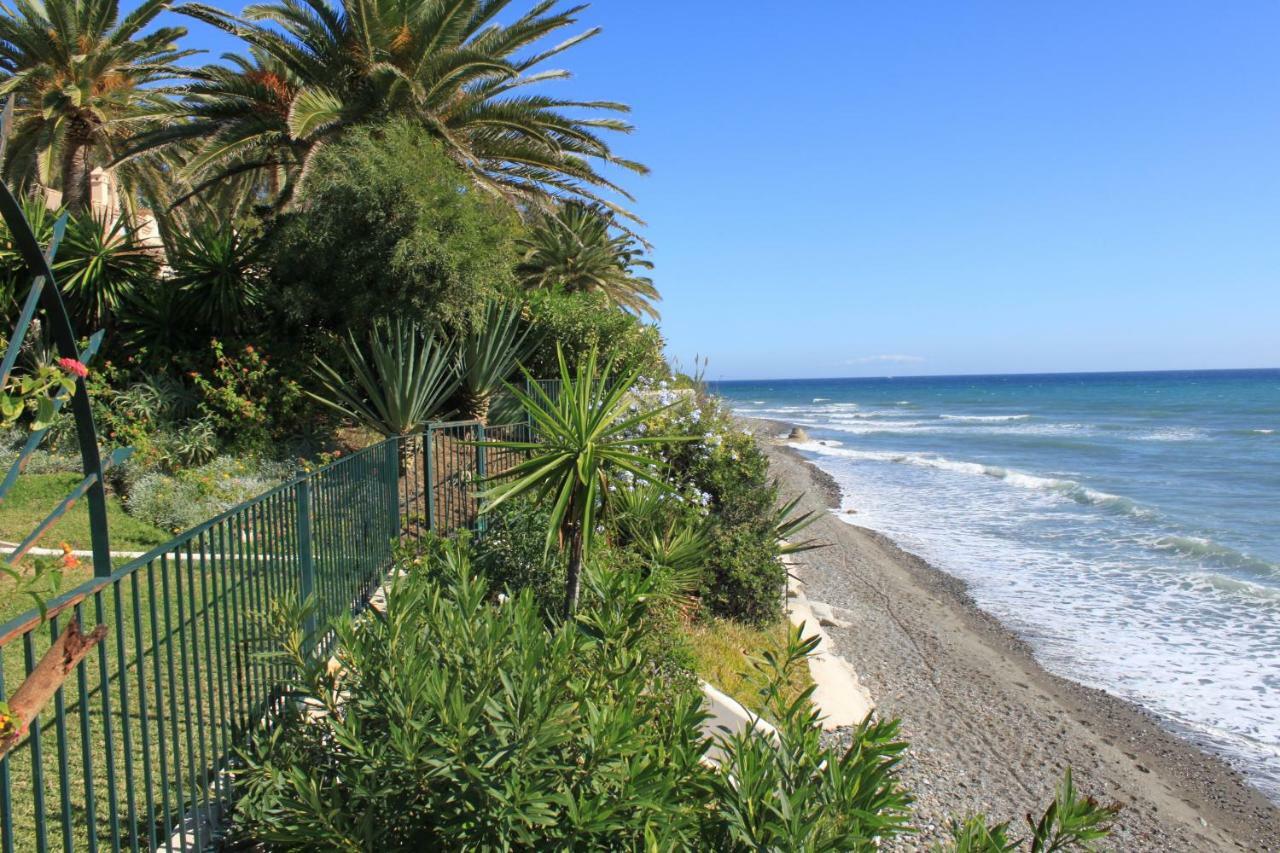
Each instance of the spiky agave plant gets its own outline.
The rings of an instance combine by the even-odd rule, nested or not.
[[[341,372],[320,358],[312,369],[320,384],[319,392],[307,390],[308,395],[338,412],[387,437],[406,435],[417,431],[438,414],[458,384],[457,360],[449,344],[411,321],[397,318],[376,322],[363,343],[350,333],[341,345],[346,364]]]
[[[493,299],[487,305],[480,326],[459,339],[460,380],[457,396],[459,412],[462,417],[487,423],[492,396],[517,368],[519,364],[538,342],[533,326],[523,320],[522,306]]]
[[[628,392],[638,379],[641,371],[615,372],[612,360],[601,367],[596,349],[580,360],[575,370],[570,369],[561,348],[557,345],[560,391],[554,400],[525,372],[531,394],[509,384],[506,389],[522,403],[540,440],[481,442],[484,446],[517,450],[527,454],[523,461],[493,478],[494,484],[481,495],[488,512],[520,494],[533,493],[539,501],[550,501],[551,510],[546,539],[547,552],[558,541],[568,553],[564,614],[569,617],[576,609],[583,561],[597,537],[612,476],[623,471],[645,479],[653,478],[654,458],[641,453],[642,446],[693,440],[685,436],[636,435],[635,430],[672,406],[630,413]]]

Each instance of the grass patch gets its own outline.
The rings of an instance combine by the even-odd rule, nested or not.
[[[767,682],[765,675],[753,666],[752,660],[769,650],[781,656],[786,646],[788,623],[782,620],[763,627],[755,627],[720,618],[712,618],[684,628],[694,655],[697,674],[753,711],[762,712],[760,691]],[[790,674],[787,697],[792,700],[813,683],[807,667],[799,667]]]
[[[25,538],[82,479],[78,473],[55,473],[51,474],[23,474],[0,507],[0,540],[18,542]],[[173,535],[127,514],[118,498],[109,494],[107,512],[111,546],[113,550],[146,551],[171,539]],[[65,541],[77,550],[90,550],[91,544],[87,499],[82,498],[76,502],[64,516],[39,542],[38,546],[55,548]]]

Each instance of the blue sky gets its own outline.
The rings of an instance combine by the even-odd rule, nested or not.
[[[583,24],[604,26],[604,35],[562,57],[576,78],[556,88],[567,95],[617,99],[632,104],[636,135],[616,141],[619,152],[651,165],[653,175],[629,180],[651,239],[669,352],[688,366],[696,355],[709,357],[711,378],[750,378],[1279,366],[1280,346],[1280,4],[1269,2],[884,3],[810,0],[803,3],[598,1],[582,14]],[[195,44],[222,50],[226,43],[200,30]]]

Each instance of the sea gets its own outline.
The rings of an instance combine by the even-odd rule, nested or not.
[[[732,381],[715,383],[715,389],[738,414],[789,421],[804,427],[809,439],[793,446],[837,480],[843,492],[842,519],[886,534],[906,549],[966,582],[976,603],[1028,642],[1045,669],[1144,706],[1174,731],[1220,754],[1273,799],[1280,800],[1280,370],[1219,371]]]

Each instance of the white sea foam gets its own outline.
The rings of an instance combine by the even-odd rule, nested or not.
[[[1270,435],[1275,433],[1275,429],[1263,428],[1251,430],[1252,433],[1264,435]]]
[[[814,441],[804,442],[792,442],[792,446],[801,450],[859,460],[904,464],[964,474],[990,477],[1016,487],[1056,493],[1081,504],[1097,506],[1108,510],[1138,516],[1149,517],[1155,515],[1151,510],[1137,505],[1129,498],[1090,488],[1074,480],[1040,476],[998,466],[959,460],[954,460],[931,453],[856,450],[830,446]]]
[[[940,414],[939,419],[961,422],[986,423],[1017,421],[1030,419],[1033,415],[1027,414],[1001,415],[964,415]]]
[[[1205,437],[1203,430],[1194,428],[1174,427],[1168,427],[1133,436],[1135,440],[1173,442],[1190,441],[1200,439]]]
[[[830,401],[830,398],[820,397],[815,397],[812,401],[813,403],[826,402]]]

